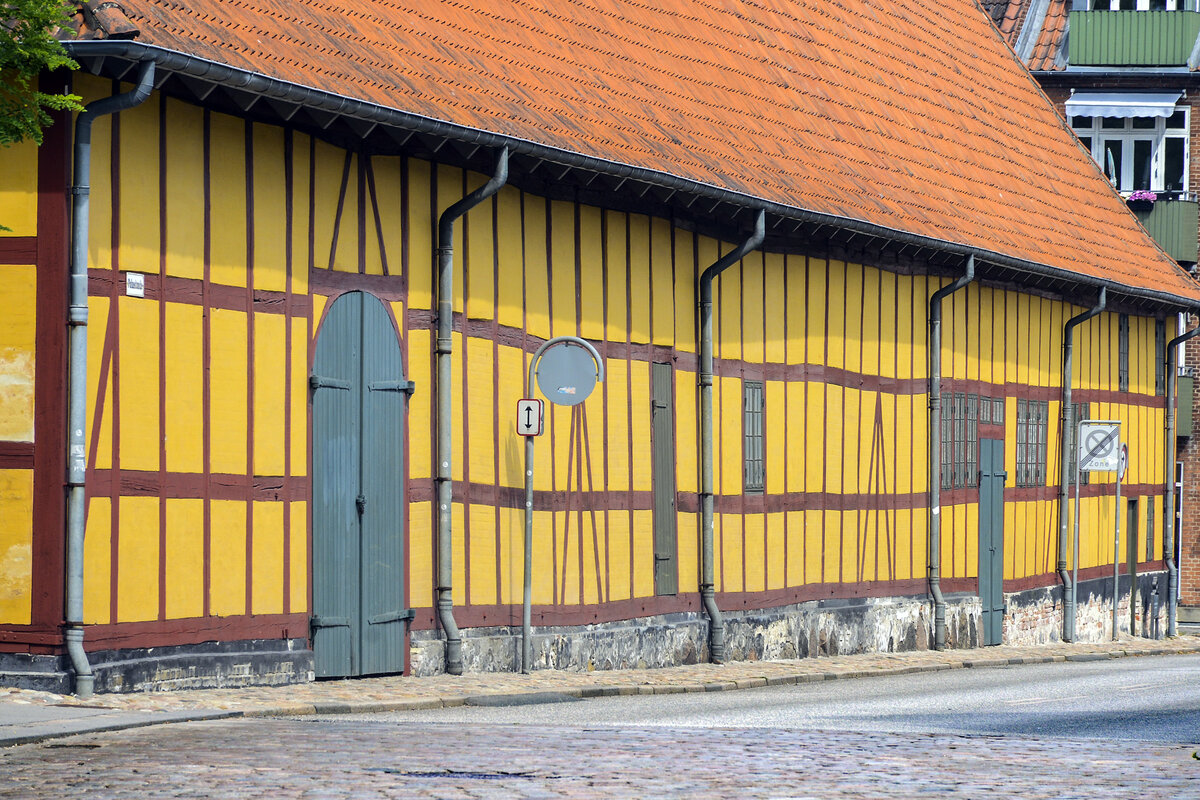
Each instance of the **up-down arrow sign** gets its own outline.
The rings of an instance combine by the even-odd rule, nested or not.
[[[517,433],[522,436],[540,436],[543,432],[544,401],[540,399],[519,399],[517,406]]]

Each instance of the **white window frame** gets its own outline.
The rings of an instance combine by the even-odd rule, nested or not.
[[[1196,6],[1194,0],[1165,0],[1165,9],[1151,9],[1151,0],[1135,0],[1133,9],[1125,8],[1124,10],[1146,11],[1153,10],[1165,10],[1169,11],[1180,10],[1195,10]],[[1090,10],[1122,10],[1123,4],[1129,6],[1129,0],[1108,0],[1091,0]]]
[[[1132,117],[1123,118],[1121,128],[1103,128],[1105,117],[1071,117],[1072,130],[1082,139],[1090,137],[1092,157],[1114,184],[1118,190],[1127,195],[1139,187],[1134,187],[1134,149],[1136,141],[1150,141],[1152,150],[1150,183],[1149,191],[1164,192],[1165,144],[1168,139],[1183,140],[1182,192],[1190,192],[1189,178],[1190,158],[1189,137],[1191,107],[1177,105],[1176,110],[1184,113],[1183,126],[1178,128],[1166,128],[1168,118]],[[1111,176],[1107,162],[1105,142],[1119,142],[1121,147],[1120,175]],[[1135,119],[1152,119],[1155,125],[1151,128],[1134,128],[1133,123]]]

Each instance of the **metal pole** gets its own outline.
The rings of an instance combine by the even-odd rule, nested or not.
[[[527,674],[531,671],[532,658],[531,637],[532,563],[532,528],[534,436],[525,436],[525,488],[522,633],[522,673]],[[593,345],[580,337],[572,336],[553,337],[538,348],[529,363],[525,398],[534,398],[536,367],[544,352],[552,345],[567,342],[584,347],[590,352],[596,365],[598,383],[605,380],[604,366],[600,355]]]
[[[1120,506],[1123,466],[1120,461],[1117,473],[1116,496],[1114,515],[1115,516],[1114,535],[1113,587],[1112,594],[1112,640],[1116,641],[1118,637],[1118,573],[1121,508]]]
[[[533,469],[534,457],[534,437],[526,435],[525,450],[525,486],[523,592],[522,631],[522,673],[527,674],[531,672],[531,633],[532,529]],[[528,397],[532,396],[533,371],[531,365]]]
[[[1075,641],[1075,614],[1077,606],[1077,590],[1078,578],[1080,511],[1081,458],[1077,452],[1076,456],[1075,493],[1075,504],[1073,524],[1073,549],[1072,566],[1073,574],[1069,591],[1068,607],[1070,620],[1070,639],[1063,637],[1067,641]],[[1079,428],[1077,427],[1075,433],[1078,441]]]

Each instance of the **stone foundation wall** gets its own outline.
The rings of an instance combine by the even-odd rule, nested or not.
[[[732,661],[772,660],[878,652],[895,652],[930,649],[933,636],[933,607],[927,596],[914,597],[817,601],[752,612],[725,612],[726,659]],[[573,627],[534,627],[532,639],[534,669],[570,670],[649,668],[708,662],[708,618],[703,612],[689,612],[610,623]],[[1062,640],[1062,587],[1058,585],[1006,595],[1004,644],[1043,644]],[[520,627],[514,627],[462,629],[464,672],[500,672],[520,670]],[[1111,640],[1111,578],[1081,582],[1077,593],[1076,642]],[[946,595],[946,647],[952,649],[981,647],[981,606],[978,596],[963,594]],[[1134,634],[1140,636],[1166,632],[1165,574],[1139,575]],[[444,670],[443,643],[439,631],[415,631],[411,638],[411,675],[433,675]],[[1121,633],[1127,635],[1130,617],[1129,576],[1120,576],[1118,620]],[[1160,598],[1156,627],[1150,611],[1157,586]]]
[[[89,658],[95,677],[95,691],[107,693],[138,692],[207,688],[222,688],[264,685],[281,685],[313,681],[313,653],[304,639],[232,642],[90,653]]]
[[[1062,585],[1006,595],[1007,612],[1004,627],[1004,644],[1033,645],[1061,641],[1062,629]],[[1112,582],[1110,577],[1081,581],[1077,591],[1075,642],[1108,641],[1112,639]],[[1166,573],[1150,573],[1138,576],[1132,635],[1159,638],[1166,630]],[[1118,582],[1118,635],[1130,635],[1130,577],[1122,574]],[[1152,613],[1156,594],[1158,598],[1157,617]]]
[[[836,601],[817,601],[755,612],[724,612],[727,660],[798,659],[809,656],[928,649],[931,638],[933,606],[923,597]],[[532,638],[534,668],[541,669],[579,670],[665,667],[709,661],[708,620],[704,612],[689,612],[603,624],[573,627],[535,627]],[[462,629],[464,671],[470,672],[511,671],[519,669],[520,627]],[[977,647],[980,606],[977,596],[947,596],[947,647]],[[411,674],[430,675],[443,671],[443,643],[437,631],[421,631],[412,633]]]

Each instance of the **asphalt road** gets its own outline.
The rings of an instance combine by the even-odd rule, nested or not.
[[[428,712],[406,712],[372,716],[374,720],[542,725],[721,727],[920,733],[1011,735],[1200,744],[1200,657],[1177,656],[1029,665],[835,681],[734,692],[624,697],[512,707],[460,707]]]

